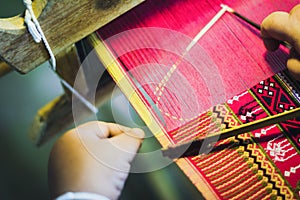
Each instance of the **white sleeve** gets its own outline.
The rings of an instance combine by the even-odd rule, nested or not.
[[[68,192],[56,198],[55,200],[109,200],[108,198],[99,194],[83,192]]]

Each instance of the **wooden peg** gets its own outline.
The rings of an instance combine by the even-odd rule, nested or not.
[[[30,138],[39,146],[47,142],[48,140],[74,125],[74,118],[72,110],[72,106],[82,104],[67,88],[64,94],[56,98],[40,109],[37,113],[33,121],[30,131]],[[93,91],[92,86],[88,82],[89,73],[93,73],[90,68],[95,69],[94,62],[90,66],[90,63],[82,63],[82,61],[86,61],[85,57],[89,54],[92,47],[87,43],[87,39],[83,39],[78,43],[67,48],[61,52],[56,56],[57,62],[57,73],[66,81],[73,86],[76,79],[76,91],[84,96]],[[109,100],[113,91],[115,84],[110,76],[104,73],[105,68],[99,63],[97,63],[97,71],[103,71],[103,73],[99,80],[95,94],[95,106],[98,108]],[[80,113],[76,118],[77,119],[87,120],[90,116],[95,115],[86,107],[84,105]]]
[[[0,77],[5,75],[12,71],[12,68],[6,63],[0,60]]]
[[[87,0],[83,1],[65,0],[35,0],[33,3],[33,9],[37,17],[47,39],[55,55],[64,49],[90,34],[143,1],[145,0],[113,0],[109,1],[103,0]],[[27,73],[49,59],[49,56],[43,44],[42,43],[36,44],[24,25],[24,18],[21,16],[15,16],[15,17],[4,19],[0,19],[0,58],[21,73]]]
[[[73,45],[65,49],[56,55],[57,66],[57,73],[67,82],[72,86],[74,85],[75,79],[77,79],[77,81],[80,81],[80,84],[76,84],[78,85],[76,89],[80,94],[86,94],[89,90],[88,86],[86,82],[85,77],[83,70],[79,70],[81,65],[78,53],[76,48],[75,45]],[[65,92],[70,98],[71,100],[72,94],[68,89],[64,87]]]
[[[74,117],[72,111],[72,102],[69,97],[65,93],[50,102],[40,109],[37,113],[32,123],[31,130],[30,128],[29,132],[30,137],[38,147],[44,144],[52,138],[60,133],[73,126],[74,126]],[[100,107],[109,100],[112,94],[114,87],[116,87],[114,82],[112,81],[106,84],[97,90],[95,96],[95,106]],[[87,107],[86,110],[82,111],[79,118],[83,121],[87,119],[92,115],[89,109]]]

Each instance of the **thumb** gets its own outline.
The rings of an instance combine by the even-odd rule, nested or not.
[[[299,81],[300,81],[300,54],[294,49],[296,48],[292,48],[290,51],[290,57],[287,62],[287,67],[292,75]]]
[[[119,153],[120,153],[124,160],[130,163],[132,161],[136,154],[143,140],[145,134],[144,134],[143,130],[136,128],[135,128],[122,134],[120,134],[114,137],[110,138],[110,142],[114,145],[115,148],[118,148]]]

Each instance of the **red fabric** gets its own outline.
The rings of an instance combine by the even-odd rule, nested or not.
[[[150,95],[154,102],[159,104],[163,110],[176,118],[191,118],[213,106],[252,86],[258,82],[272,75],[284,67],[287,54],[283,51],[279,51],[277,56],[267,54],[258,31],[249,26],[230,13],[226,13],[198,42],[198,47],[194,48],[180,65],[167,85],[168,90],[158,103],[153,92],[173,64],[178,60],[191,40],[209,21],[221,8],[220,1],[205,1],[191,0],[187,1],[177,0],[160,1],[156,0],[146,1],[146,2],[99,30],[98,33],[106,42],[122,62],[135,78],[139,82],[145,85],[146,92]],[[271,1],[227,1],[223,2],[258,23],[271,12],[277,10],[289,10],[298,2],[294,0],[282,3],[275,2]],[[157,31],[140,30],[138,35],[135,28],[154,27],[165,28],[175,32],[161,31],[157,35]],[[167,130],[171,130],[182,124],[166,117]],[[186,93],[193,93],[194,98],[188,98]],[[176,87],[176,82],[182,82],[181,88]],[[146,48],[140,48],[133,51],[129,48],[142,47]],[[177,39],[177,33],[185,35]],[[176,90],[176,95],[172,94],[172,90]],[[209,70],[206,74],[203,69]],[[143,65],[147,66],[140,70]],[[127,30],[135,30],[130,32]],[[190,105],[194,105],[191,109]]]
[[[279,10],[288,11],[299,2],[295,0],[285,1],[266,0],[262,1],[252,0],[203,1],[195,0],[149,0],[139,6],[98,31],[99,35],[113,52],[129,78],[135,85],[136,89],[155,117],[161,124],[171,143],[179,143],[191,140],[211,132],[249,122],[299,106],[297,88],[290,91],[284,86],[290,84],[289,78],[287,74],[271,76],[285,68],[285,60],[287,56],[287,49],[282,49],[274,53],[267,53],[258,32],[230,13],[225,13],[216,23],[198,42],[198,46],[194,47],[182,60],[182,55],[185,49],[198,32],[213,18],[220,9],[220,3],[227,4],[238,12],[258,23],[271,12]],[[186,160],[205,182],[218,199],[278,198],[287,199],[299,198],[297,187],[300,178],[299,165],[299,120],[295,119],[277,126],[269,127],[229,139],[221,142],[230,143],[233,139],[240,145],[236,148],[230,148],[204,156],[198,156]],[[177,63],[177,68],[171,72],[172,66]],[[268,140],[262,140],[263,136],[268,136]],[[197,180],[190,177],[196,185]],[[280,151],[285,152],[284,156],[280,155]],[[219,104],[228,100],[226,104]],[[153,27],[148,29],[142,29],[146,27]],[[274,87],[269,85],[274,82]]]

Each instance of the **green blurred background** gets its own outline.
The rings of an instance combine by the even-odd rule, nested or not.
[[[28,74],[23,75],[13,72],[5,76],[0,78],[0,148],[0,199],[11,200],[38,200],[49,199],[47,183],[47,165],[49,153],[54,141],[54,139],[40,148],[36,148],[28,136],[30,127],[33,119],[37,111],[47,103],[63,93],[63,91],[57,78],[49,69],[46,63]],[[131,174],[128,179],[120,199],[163,199],[203,199],[199,193],[178,168],[174,163],[163,169],[152,172],[139,174]],[[24,11],[24,7],[21,0],[0,0],[0,18],[18,15]],[[107,102],[105,106],[100,109],[102,115],[99,115],[99,120],[109,121],[113,120],[111,108],[111,102]],[[153,137],[146,140],[142,147],[144,152],[148,150],[161,148]],[[128,113],[120,111],[121,115],[124,119],[123,125],[133,126],[125,120],[133,117],[138,125],[142,123],[134,111],[130,111],[131,116],[127,117]],[[123,96],[119,93],[117,104],[123,103],[128,107],[128,103]],[[160,162],[160,158],[142,161],[144,165]],[[152,134],[147,131],[147,135]]]

